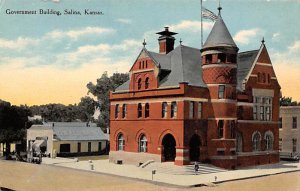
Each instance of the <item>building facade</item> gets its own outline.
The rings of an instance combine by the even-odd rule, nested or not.
[[[100,127],[96,127],[96,124],[76,122],[52,122],[41,125],[34,125],[27,130],[27,147],[29,152],[41,153],[41,152],[52,157],[61,156],[72,156],[93,155],[97,155],[104,154],[108,145],[108,136],[104,134]]]
[[[299,128],[300,128],[299,122],[300,118],[300,106],[284,106],[280,107],[280,115],[279,136],[279,150],[284,153],[292,153],[292,155],[296,155],[300,156],[300,132]]]
[[[145,44],[130,70],[130,79],[110,94],[110,161],[139,164],[151,160],[163,162],[172,160],[177,165],[184,165],[189,164],[193,161],[207,162],[220,167],[231,169],[246,166],[279,162],[278,147],[278,136],[279,105],[280,89],[266,46],[263,40],[259,49],[245,52],[238,52],[239,49],[232,38],[219,12],[219,15],[205,43],[201,49],[193,48],[180,44],[174,50],[175,38],[176,33],[169,31],[168,27],[158,33],[159,53],[152,52],[146,49]]]

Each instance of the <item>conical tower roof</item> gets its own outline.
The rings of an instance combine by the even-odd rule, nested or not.
[[[225,24],[221,16],[219,15],[217,20],[216,20],[214,25],[206,41],[203,46],[203,49],[207,48],[216,47],[230,47],[237,48],[237,47],[234,41]]]

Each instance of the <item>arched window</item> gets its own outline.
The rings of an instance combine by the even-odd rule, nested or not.
[[[147,152],[147,139],[145,135],[141,135],[139,139],[139,152]]]
[[[257,81],[260,82],[261,82],[261,76],[260,72],[258,72],[257,77]]]
[[[177,103],[176,102],[172,102],[171,105],[171,118],[176,118],[177,114]]]
[[[266,76],[264,72],[262,76],[263,80],[262,78],[264,84],[266,81]]]
[[[267,131],[265,134],[264,138],[265,140],[265,150],[273,150],[273,145],[274,137],[272,132],[271,131]]]
[[[149,103],[146,103],[145,106],[145,118],[148,118],[150,114],[150,112]]]
[[[142,104],[140,102],[138,105],[138,118],[141,118],[142,116]]]
[[[224,125],[224,121],[223,120],[219,120],[218,123],[218,138],[223,138]]]
[[[125,141],[123,135],[124,134],[119,134],[117,138],[117,150],[119,151],[123,151],[125,146]]]
[[[138,90],[140,90],[142,85],[141,82],[142,81],[140,77],[138,80]]]
[[[115,109],[115,118],[118,118],[119,110],[119,104],[116,104]]]
[[[127,105],[125,104],[123,104],[122,109],[122,118],[126,118],[127,114]]]
[[[255,132],[252,137],[252,141],[253,151],[260,151],[261,147],[261,135],[257,132]]]
[[[168,117],[167,116],[167,102],[163,102],[162,105],[162,118]]]
[[[145,81],[145,89],[148,89],[149,87],[149,78],[147,77]]]

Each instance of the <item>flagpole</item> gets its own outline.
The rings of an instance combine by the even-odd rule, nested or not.
[[[203,23],[202,10],[202,6],[203,8],[202,4],[202,0],[200,0],[201,4],[201,49],[203,46]]]

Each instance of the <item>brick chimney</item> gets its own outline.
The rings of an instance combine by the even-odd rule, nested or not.
[[[171,32],[169,31],[169,27],[165,27],[165,30],[157,33],[155,33],[160,35],[158,39],[159,43],[159,53],[163,54],[167,54],[174,49],[174,46],[175,38],[172,36],[177,34],[178,33]]]

